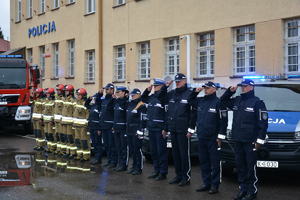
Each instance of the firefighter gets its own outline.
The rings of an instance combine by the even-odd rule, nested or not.
[[[62,111],[64,99],[64,85],[62,84],[57,84],[56,87],[56,94],[54,104],[54,119],[55,127],[54,138],[56,142],[56,154],[60,154],[61,150],[61,146],[65,143],[62,131],[61,119],[62,117]]]
[[[41,125],[43,106],[44,96],[43,92],[43,88],[37,88],[35,91],[35,98],[33,107],[32,122],[33,126],[33,130],[36,140],[36,145],[34,148],[34,150],[38,150],[39,151],[44,150],[45,140],[45,139],[42,134],[42,129]]]
[[[234,200],[251,200],[256,198],[257,192],[257,185],[258,179],[256,175],[256,167],[257,157],[256,153],[265,142],[267,127],[268,129],[268,114],[264,102],[254,95],[254,82],[250,79],[246,79],[236,86],[228,88],[221,98],[221,103],[233,111],[232,134],[232,139],[234,142],[234,148],[237,170],[239,186],[239,191]],[[241,87],[242,92],[241,95],[234,98],[230,97],[235,94],[238,87]]]
[[[113,169],[116,171],[125,171],[127,170],[129,154],[129,150],[127,144],[126,122],[126,113],[128,98],[128,91],[126,87],[122,86],[117,86],[116,89],[116,98],[114,106],[114,117],[113,132],[115,140],[115,144],[117,152],[117,164],[116,168]]]
[[[62,135],[64,139],[65,143],[63,143],[63,147],[61,149],[62,153],[64,156],[64,158],[74,158],[76,154],[76,148],[74,138],[73,120],[74,102],[74,88],[72,85],[68,84],[69,85],[65,85],[64,92],[65,90],[65,98],[63,103],[62,116],[61,125],[62,123]]]

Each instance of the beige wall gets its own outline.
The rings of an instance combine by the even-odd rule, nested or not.
[[[75,88],[84,87],[88,89],[88,91],[93,92],[97,91],[101,83],[99,83],[99,33],[100,29],[99,24],[100,13],[98,7],[98,1],[96,1],[96,13],[85,16],[85,0],[77,0],[73,5],[67,5],[68,0],[60,0],[60,8],[56,10],[52,10],[52,0],[46,0],[47,5],[45,14],[39,15],[39,1],[33,0],[34,4],[33,9],[33,17],[30,19],[26,19],[26,0],[22,0],[23,6],[23,16],[20,23],[15,23],[16,16],[15,18],[16,11],[15,4],[16,0],[11,0],[11,48],[17,48],[24,47],[33,49],[33,64],[39,64],[39,46],[45,45],[46,49],[46,54],[50,54],[52,56],[46,59],[46,68],[45,79],[42,83],[42,87],[53,87],[58,83],[69,84],[73,84]],[[85,51],[95,49],[96,70],[95,73],[95,84],[84,84],[85,80],[84,78],[86,63],[86,56]],[[56,32],[29,38],[28,35],[28,29],[42,24],[46,24],[55,20],[56,26]],[[75,39],[75,79],[66,79],[68,67],[68,47],[67,40]],[[59,80],[51,80],[52,76],[53,55],[52,44],[54,43],[59,43],[60,71],[65,73],[60,75]]]

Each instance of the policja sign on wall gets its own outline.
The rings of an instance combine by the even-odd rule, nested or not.
[[[32,35],[34,37],[49,33],[57,31],[56,30],[56,25],[54,21],[50,22],[48,24],[44,24],[34,27],[28,29],[28,36],[30,39]]]

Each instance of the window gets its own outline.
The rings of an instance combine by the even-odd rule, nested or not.
[[[32,2],[33,4],[32,0],[27,0],[27,18],[31,18],[32,16]]]
[[[39,11],[40,13],[44,13],[45,11],[45,0],[40,0],[39,3]]]
[[[44,78],[45,78],[45,46],[40,46],[39,49],[39,59],[41,60],[39,60],[41,72],[41,77]]]
[[[239,27],[234,29],[234,73],[235,75],[239,75],[255,73],[256,69],[255,68],[255,26],[253,25],[249,25],[251,26],[247,26]]]
[[[150,42],[139,43],[139,52],[138,69],[138,79],[149,79],[150,77]]]
[[[33,55],[32,48],[28,49],[27,50],[27,62],[30,64],[34,63],[33,62]]]
[[[60,1],[58,0],[53,0],[53,9],[58,8],[59,8],[60,5]]]
[[[68,3],[70,4],[75,2],[75,0],[69,0]]]
[[[17,9],[16,18],[16,22],[20,22],[21,21],[22,11],[22,1],[21,0],[17,0]]]
[[[210,77],[214,75],[214,65],[215,55],[214,42],[215,44],[214,37],[214,33],[212,32],[210,33],[206,33],[198,35],[197,48],[196,73],[198,78],[199,77]]]
[[[87,14],[95,12],[95,0],[86,0],[86,12]]]
[[[180,50],[179,38],[172,38],[166,40],[166,64],[165,75],[174,75],[178,73],[179,72]]]
[[[59,76],[59,45],[60,44],[56,43],[52,45],[53,49],[53,69],[52,74],[53,72],[52,77],[54,78],[58,78]]]
[[[126,3],[126,1],[124,0],[114,0],[114,6],[122,5]]]
[[[87,83],[91,83],[95,82],[95,50],[88,50],[90,51],[86,51],[86,57],[87,63],[86,67],[85,80]]]
[[[126,63],[125,46],[126,45],[120,45],[122,46],[117,46],[114,48],[115,56],[114,55],[115,59],[114,64],[115,72],[114,77],[116,81],[121,81],[125,80],[125,75]]]
[[[75,40],[69,40],[68,43],[68,77],[74,77],[75,60]]]
[[[300,49],[300,19],[294,19],[292,20],[286,21],[285,26],[285,69],[286,73],[300,73],[299,61],[300,53],[299,55]]]

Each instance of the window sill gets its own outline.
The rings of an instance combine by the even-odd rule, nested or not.
[[[118,81],[114,81],[111,83],[125,83],[125,80],[116,80]]]
[[[69,76],[65,77],[65,79],[74,79],[76,77],[72,76]]]
[[[84,82],[83,84],[87,85],[90,84],[95,84],[95,82]]]
[[[194,77],[193,80],[197,81],[206,80],[214,80],[214,77]]]
[[[150,82],[150,79],[142,79],[140,80],[136,80],[133,82]]]
[[[17,21],[15,21],[15,24],[21,23],[21,20]]]
[[[56,7],[58,8],[52,8],[51,11],[55,11],[59,9],[61,7]]]
[[[40,12],[42,13],[38,13],[38,16],[45,15],[45,12]]]
[[[115,5],[112,7],[113,9],[116,8],[121,7],[126,5],[126,3],[121,4]]]
[[[52,78],[49,79],[51,80],[58,80],[60,79],[56,77],[52,77]]]
[[[67,2],[66,6],[70,6],[76,3],[75,0],[74,2],[68,3]]]
[[[94,10],[93,12],[87,13],[83,16],[87,16],[92,15],[96,13]]]
[[[32,15],[31,17],[27,17],[26,20],[31,20],[32,19]]]
[[[244,78],[242,77],[246,75],[233,75],[228,78],[233,79],[237,79],[242,78]]]

